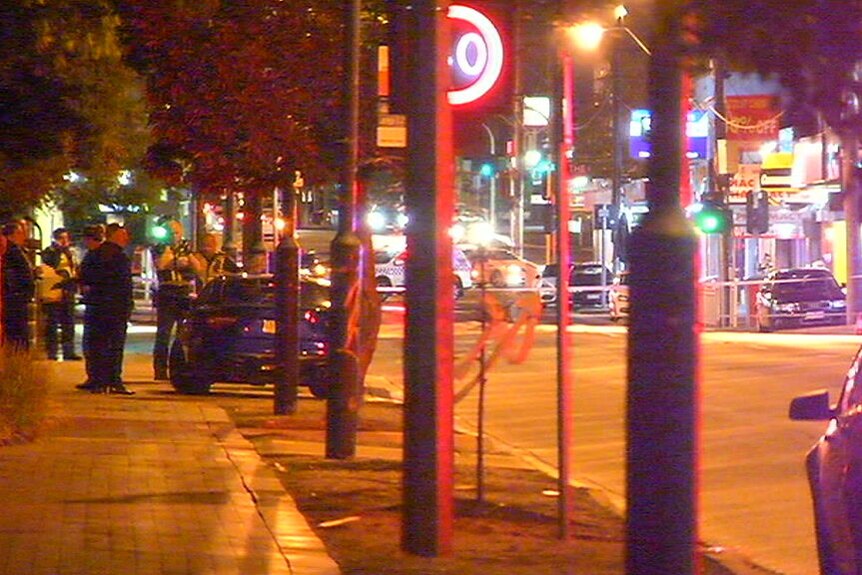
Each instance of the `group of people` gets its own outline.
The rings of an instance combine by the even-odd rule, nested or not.
[[[128,231],[118,223],[85,226],[83,237],[86,253],[79,263],[69,230],[61,227],[53,231],[51,245],[41,250],[42,264],[38,270],[27,248],[27,231],[22,221],[14,221],[3,226],[0,247],[2,255],[2,302],[3,344],[25,352],[30,346],[29,305],[38,295],[44,317],[44,340],[48,359],[70,361],[85,360],[87,379],[76,387],[82,390],[130,395],[135,393],[124,385],[122,378],[123,355],[128,325],[134,305],[131,260],[126,249],[130,240]],[[157,315],[157,330],[153,348],[154,379],[168,379],[168,351],[172,333],[187,307],[191,293],[215,275],[239,271],[236,263],[218,249],[218,237],[212,234],[204,235],[199,251],[193,251],[182,235],[182,226],[177,222],[170,222],[171,240],[158,251],[154,261],[157,281],[154,301]],[[75,330],[74,313],[78,292],[84,305],[82,349],[83,357],[75,352]]]

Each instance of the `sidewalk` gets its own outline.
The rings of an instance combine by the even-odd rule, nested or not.
[[[335,575],[340,572],[275,475],[253,448],[235,429],[224,411],[202,401],[173,394],[168,384],[148,381],[149,361],[127,356],[125,381],[138,393],[134,396],[94,395],[75,390],[74,385],[84,380],[82,363],[55,363],[50,423],[35,443],[0,447],[0,500],[4,501],[0,522],[0,574],[250,574]]]

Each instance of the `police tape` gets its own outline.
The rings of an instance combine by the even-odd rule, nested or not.
[[[502,356],[511,364],[517,365],[525,361],[534,344],[536,328],[541,318],[542,304],[538,294],[534,292],[528,292],[520,295],[509,308],[508,317],[505,308],[494,294],[486,294],[483,302],[484,310],[489,320],[479,338],[467,355],[460,360],[455,367],[455,379],[460,380],[467,380],[461,389],[455,393],[455,403],[463,400],[479,382],[483,374],[487,374],[496,364]],[[484,368],[468,379],[472,372],[484,360]],[[485,359],[483,352],[488,348],[490,343],[494,345],[489,356]],[[514,318],[514,322],[510,323],[507,318]],[[521,330],[522,335],[518,341]]]

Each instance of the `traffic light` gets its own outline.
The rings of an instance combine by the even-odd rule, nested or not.
[[[764,191],[749,191],[746,196],[746,228],[748,233],[758,235],[767,233],[769,229],[769,216],[768,193]]]
[[[725,204],[710,200],[703,200],[693,205],[690,211],[694,224],[702,233],[709,234],[723,234],[732,231],[733,221],[732,212]]]

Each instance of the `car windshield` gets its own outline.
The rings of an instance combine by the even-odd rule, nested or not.
[[[570,278],[570,284],[578,286],[594,286],[602,284],[602,266],[576,266],[572,271]],[[605,275],[605,282],[610,283],[613,277],[607,269]]]
[[[238,278],[226,282],[223,293],[223,303],[230,305],[245,305],[264,306],[275,305],[275,282],[271,279],[262,280],[255,278]],[[302,281],[300,285],[300,307],[304,309],[324,307],[329,307],[329,287],[313,281]]]
[[[778,298],[808,297],[839,298],[844,296],[834,278],[828,272],[792,271],[778,274],[774,277],[773,291]]]

